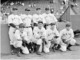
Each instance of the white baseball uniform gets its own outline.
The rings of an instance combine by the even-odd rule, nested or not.
[[[58,31],[54,29],[53,30],[49,28],[46,30],[46,38],[47,44],[45,44],[44,48],[44,52],[47,53],[51,51],[49,49],[51,45],[51,41],[54,41],[54,43],[59,44],[60,44],[61,41],[59,37],[58,38],[54,38],[55,36],[59,36],[60,35]]]
[[[16,39],[14,42],[14,47],[17,48],[18,47],[22,47],[22,35],[23,31],[22,33],[19,29],[17,29],[14,34],[14,35]]]
[[[15,38],[14,39],[14,34],[15,28],[11,26],[10,25],[9,31],[9,35],[10,41],[10,45],[13,45]],[[14,17],[14,15],[12,14],[8,16],[8,25],[12,23],[13,23]]]
[[[43,26],[40,30],[38,27],[35,27],[33,31],[36,44],[37,44],[41,45],[42,43],[42,37],[45,38],[46,36],[46,32],[44,27]]]
[[[32,15],[29,15],[23,14],[22,13],[21,18],[23,22],[23,25],[24,23],[26,27],[31,26],[32,20]]]
[[[33,17],[33,21],[34,23],[38,23],[38,21],[42,21],[43,23],[47,23],[46,22],[43,16],[42,15],[42,14],[37,15],[39,14],[34,14]]]
[[[69,31],[66,29],[64,29],[60,31],[60,35],[61,39],[68,43],[68,44],[75,45],[76,41],[74,38],[74,34],[72,29],[69,30]]]
[[[46,24],[57,23],[58,21],[54,15],[55,14],[48,13],[50,14],[43,13],[42,16],[44,17]],[[50,28],[50,26],[46,27],[49,28]],[[55,28],[56,30],[56,26],[55,24]]]
[[[33,23],[37,23],[38,17],[37,13],[36,15],[35,13],[33,16]]]
[[[22,23],[23,23],[19,15],[15,15],[14,18],[13,23],[17,26],[18,26]]]
[[[40,30],[38,27],[34,27],[33,33],[34,35],[34,43],[38,44],[39,46],[40,44],[39,52],[42,52],[42,39],[45,38],[46,38],[46,33],[45,28],[42,27]]]
[[[30,28],[24,28],[22,36],[23,36],[24,40],[28,41],[26,42],[28,43],[33,42],[32,36],[33,37],[32,29]]]

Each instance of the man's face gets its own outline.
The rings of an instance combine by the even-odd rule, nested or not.
[[[38,10],[37,13],[40,14],[41,14],[41,10]]]
[[[51,25],[51,29],[53,30],[55,25]]]
[[[67,30],[70,30],[70,27],[66,27]]]
[[[49,10],[45,12],[47,13],[47,14],[51,12]]]
[[[44,24],[40,23],[38,25],[39,28],[43,27],[43,25]]]

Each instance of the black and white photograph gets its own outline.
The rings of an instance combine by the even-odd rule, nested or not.
[[[66,59],[73,60],[80,60],[80,0],[0,0],[0,60],[33,60],[68,60]]]

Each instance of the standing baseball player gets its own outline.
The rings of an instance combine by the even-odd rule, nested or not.
[[[32,15],[27,15],[23,14],[21,17],[24,25],[24,30],[23,37],[24,39],[23,43],[24,45],[25,43],[28,48],[30,53],[33,52],[34,49],[31,47],[33,46],[32,37],[33,33],[32,32]]]
[[[45,41],[46,33],[44,26],[43,28],[43,23],[44,22],[40,21],[38,22],[38,26],[34,28],[33,32],[34,36],[34,42],[36,45],[36,53],[39,55],[41,55],[39,50],[40,48],[41,45],[42,47],[42,42]],[[42,49],[41,48],[41,50],[42,50]]]
[[[49,8],[45,8],[45,11],[47,12],[42,14],[43,17],[43,16],[46,22],[46,24],[48,29],[50,27],[49,24],[51,24],[51,23],[57,23],[57,20],[56,17],[54,16],[54,14],[51,14],[50,9]],[[56,25],[55,26],[56,26]],[[56,27],[55,28],[56,28]]]
[[[22,23],[22,21],[19,16],[15,14],[12,14],[8,16],[8,20],[9,30],[9,37],[10,39],[11,51],[13,55],[13,48],[14,50],[13,45],[15,39],[14,36],[15,28],[18,28],[20,26],[18,25]]]
[[[65,48],[71,51],[70,47],[74,45],[77,45],[78,47],[79,43],[78,45],[75,39],[74,40],[74,36],[73,29],[71,27],[71,23],[69,22],[67,22],[65,28],[66,29],[61,30],[60,33],[61,38],[64,44],[65,42],[66,46],[63,48],[67,47]],[[61,50],[63,51],[62,47]],[[66,51],[66,50],[65,49],[65,51]]]
[[[10,42],[11,50],[11,54],[14,54],[14,45],[13,47],[14,39],[14,35],[15,27],[16,27],[13,22],[14,18],[14,16],[16,15],[12,14],[8,16],[8,23],[7,21],[9,28],[9,34]]]
[[[44,24],[45,22],[44,18],[41,13],[41,8],[36,8],[37,14],[34,14],[33,16],[33,20],[34,26],[38,24],[38,21],[42,21]]]

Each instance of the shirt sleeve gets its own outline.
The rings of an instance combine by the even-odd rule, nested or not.
[[[20,24],[24,22],[22,20],[19,15],[19,22]]]
[[[71,30],[71,38],[74,38],[74,33],[72,29]]]
[[[55,14],[52,14],[52,15],[54,22],[58,22],[57,18],[53,15]]]
[[[61,30],[60,33],[60,38],[62,39],[63,34],[63,30]]]
[[[13,17],[12,16],[8,16],[8,24],[12,23],[12,19]]]
[[[60,36],[60,34],[58,30],[56,28],[55,33],[57,36]]]

